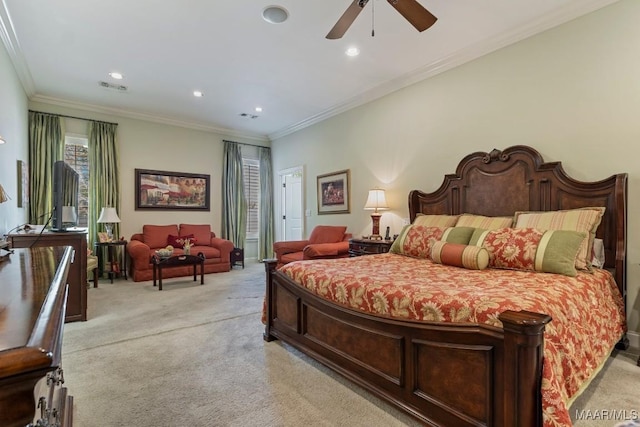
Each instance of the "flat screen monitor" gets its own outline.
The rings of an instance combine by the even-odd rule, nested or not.
[[[70,166],[63,161],[56,161],[54,165],[53,174],[53,205],[52,224],[51,229],[54,231],[66,231],[69,227],[76,227],[78,206],[79,174]]]

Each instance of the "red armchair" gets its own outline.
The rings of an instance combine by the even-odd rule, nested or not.
[[[314,228],[308,240],[286,241],[275,242],[273,247],[277,260],[277,268],[290,262],[302,260],[337,258],[349,257],[349,240],[353,234],[345,232],[347,227],[341,226],[335,226],[319,225]]]

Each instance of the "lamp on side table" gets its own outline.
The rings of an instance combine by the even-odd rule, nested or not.
[[[107,234],[110,242],[114,240],[113,233],[113,223],[120,223],[121,221],[114,207],[103,207],[100,215],[96,223],[104,223]]]
[[[369,189],[368,197],[364,209],[367,210],[375,210],[371,215],[373,224],[372,231],[371,240],[382,240],[379,228],[381,214],[377,210],[385,210],[389,209],[386,201],[385,192],[383,189],[375,188],[370,190]]]

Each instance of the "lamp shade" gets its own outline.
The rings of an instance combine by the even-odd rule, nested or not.
[[[9,200],[10,200],[10,198],[2,186],[1,184],[0,186],[0,203],[3,203]]]
[[[389,209],[386,200],[385,195],[385,191],[382,189],[371,189],[369,191],[367,200],[364,209],[367,210],[373,210],[377,212],[379,210],[384,210]]]
[[[117,213],[115,208],[111,207],[103,207],[101,211],[100,215],[96,223],[120,223],[121,221]]]
[[[77,217],[76,210],[74,206],[63,206],[62,211],[62,222],[65,223],[71,223],[75,224],[77,221]]]

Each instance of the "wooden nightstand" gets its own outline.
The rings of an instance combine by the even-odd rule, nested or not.
[[[234,248],[232,252],[230,254],[230,263],[232,268],[236,265],[241,265],[244,270],[244,249],[242,248]]]
[[[366,255],[379,254],[388,252],[393,242],[391,241],[380,240],[358,239],[349,239],[349,253],[350,257]]]

